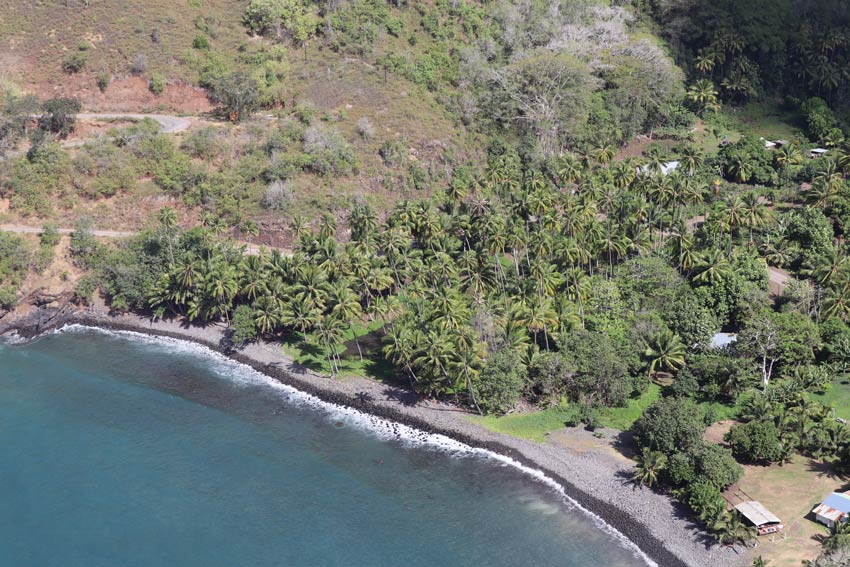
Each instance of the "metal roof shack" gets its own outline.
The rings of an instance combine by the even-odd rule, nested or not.
[[[846,522],[850,517],[850,491],[845,493],[832,493],[819,505],[811,511],[815,516],[817,521],[831,528],[838,522]]]
[[[760,502],[754,501],[746,501],[735,505],[735,509],[743,515],[743,517],[756,527],[759,535],[763,535],[777,532],[784,529],[780,519],[764,507]]]
[[[810,154],[812,158],[817,158],[822,156],[826,154],[829,150],[821,148],[816,148],[811,150]]]

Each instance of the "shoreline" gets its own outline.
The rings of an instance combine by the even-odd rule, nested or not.
[[[225,349],[220,342],[224,335],[224,329],[218,325],[194,326],[174,320],[152,321],[144,316],[132,314],[112,315],[91,309],[69,311],[61,310],[45,319],[41,312],[10,322],[0,321],[0,334],[16,331],[27,339],[72,324],[172,338],[199,344],[285,384],[330,403],[347,407],[432,434],[439,434],[474,448],[482,449],[512,460],[524,467],[538,471],[561,486],[567,497],[620,534],[661,567],[710,567],[721,564],[732,567],[748,565],[749,553],[741,553],[718,545],[692,522],[686,509],[668,497],[644,488],[636,488],[624,480],[630,468],[610,457],[599,453],[579,453],[559,445],[529,441],[494,432],[468,419],[471,414],[457,406],[420,398],[408,390],[360,377],[330,378],[293,364],[276,343],[253,343],[240,350]]]

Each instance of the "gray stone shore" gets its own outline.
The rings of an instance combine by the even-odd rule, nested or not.
[[[279,346],[272,343],[252,344],[238,351],[223,347],[224,328],[215,325],[191,326],[181,321],[152,321],[136,314],[108,315],[101,310],[91,309],[84,311],[29,315],[26,319],[12,322],[0,320],[0,334],[17,329],[23,336],[30,336],[69,323],[79,323],[108,328],[128,330],[193,341],[223,353],[285,383],[329,402],[346,405],[379,417],[401,422],[427,432],[442,434],[461,442],[501,454],[542,472],[559,483],[568,495],[628,538],[661,567],[742,567],[749,564],[751,552],[739,548],[735,550],[718,545],[692,521],[687,510],[669,497],[635,486],[629,482],[632,466],[628,462],[598,451],[576,452],[560,444],[532,442],[493,432],[471,421],[468,412],[456,406],[422,398],[408,390],[357,377],[334,379],[309,371],[287,359]]]

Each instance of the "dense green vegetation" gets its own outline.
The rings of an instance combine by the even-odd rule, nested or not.
[[[18,301],[17,292],[30,267],[30,253],[27,247],[20,238],[9,234],[0,233],[0,310],[8,310],[15,306]]]
[[[96,242],[83,222],[71,241],[74,259],[87,273],[76,290],[83,302],[100,286],[115,309],[228,323],[230,347],[261,339],[276,340],[299,362],[334,375],[355,372],[406,383],[423,395],[449,398],[472,409],[488,427],[537,440],[563,424],[632,429],[638,451],[637,483],[672,491],[725,544],[748,542],[753,534],[727,507],[720,493],[742,476],[740,463],[768,465],[802,453],[842,474],[850,470],[850,442],[845,405],[850,347],[850,147],[846,15],[837,3],[656,0],[615,7],[600,1],[558,3],[251,0],[240,13],[239,27],[256,37],[235,50],[217,32],[220,22],[199,18],[185,44],[188,64],[229,123],[194,129],[179,144],[148,121],[121,128],[71,151],[56,143],[73,130],[77,102],[59,98],[45,103],[6,91],[0,109],[0,193],[17,213],[45,216],[58,204],[122,195],[145,183],[202,213],[203,227],[180,228],[175,210],[163,208],[155,225],[115,249]],[[402,83],[410,117],[422,102],[464,136],[433,144],[427,156],[372,115],[325,111],[289,87],[307,75],[315,54],[363,62],[374,80]],[[287,220],[294,243],[291,253],[276,249],[250,254],[224,235],[234,226],[253,234],[260,213]],[[364,176],[377,183],[384,195],[359,190],[354,198],[335,192],[337,184]],[[704,440],[705,427],[728,417],[738,420],[726,436],[727,449]],[[150,91],[163,91],[167,76],[135,57],[132,71],[148,77]],[[66,72],[85,72],[92,56],[82,45],[67,55]],[[26,261],[0,263],[0,280],[16,287]],[[304,194],[305,181],[334,189],[327,202]],[[710,345],[719,330],[738,334],[735,344],[721,350]],[[772,150],[761,139],[782,132],[789,140]],[[768,112],[788,118],[792,124],[767,124]],[[810,159],[815,144],[831,148],[824,158]],[[789,283],[776,282],[779,267],[791,274]],[[273,120],[251,117],[260,110],[275,112]],[[672,57],[650,31],[664,35]]]

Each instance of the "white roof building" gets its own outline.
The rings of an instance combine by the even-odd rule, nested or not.
[[[812,512],[815,516],[817,521],[831,528],[838,522],[846,522],[850,516],[850,491],[843,493],[832,493],[821,504],[814,508]]]

